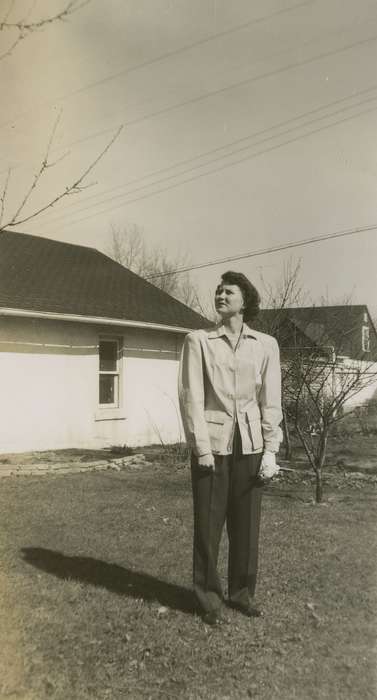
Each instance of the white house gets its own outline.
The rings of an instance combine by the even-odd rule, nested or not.
[[[182,438],[177,392],[177,369],[183,338],[189,330],[207,326],[209,322],[194,311],[95,249],[14,232],[3,232],[0,238],[0,453],[79,447],[91,448],[126,444],[130,446],[160,442],[175,442]]]

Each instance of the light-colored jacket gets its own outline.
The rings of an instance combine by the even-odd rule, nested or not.
[[[207,454],[228,454],[232,452],[233,439],[236,420],[239,424],[243,455],[266,450],[277,453],[283,435],[279,426],[282,419],[281,402],[281,376],[278,344],[272,336],[253,330],[244,323],[237,347],[233,348],[222,324],[210,330],[199,330],[191,332],[186,336],[181,356],[179,376],[179,396],[182,419],[188,445],[197,457]]]

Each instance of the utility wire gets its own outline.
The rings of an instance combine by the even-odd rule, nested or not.
[[[93,194],[71,203],[70,209],[77,206],[79,207],[76,211],[72,211],[73,215],[83,212],[92,207],[81,206],[95,198],[97,206],[130,194],[136,190],[127,191],[128,187],[153,177],[173,170],[232,147],[268,133],[294,122],[318,113],[336,105],[377,90],[377,84],[368,88],[300,114],[266,128],[207,151],[177,162],[171,165],[150,172],[138,178],[134,178],[126,183],[112,187],[99,193]],[[331,117],[343,111],[348,110],[377,99],[377,97],[372,97],[367,100],[346,106],[339,110],[321,116],[304,124],[298,124],[287,131],[301,128],[316,121]],[[235,153],[257,145],[262,142],[250,143],[243,148],[224,154],[216,160],[229,157]],[[123,188],[127,190],[106,200],[98,201],[101,197]],[[48,223],[55,222],[65,218],[67,212],[49,219]],[[204,167],[215,161],[211,159],[210,163],[197,163],[196,168]],[[176,173],[170,177],[177,177],[191,170],[191,168],[181,173]],[[154,186],[154,182],[143,184],[143,188]],[[271,134],[268,138],[276,138],[283,134]]]
[[[89,219],[124,207],[130,204],[170,190],[188,183],[193,182],[208,175],[215,174],[238,164],[265,154],[289,144],[293,143],[314,134],[325,130],[376,110],[377,106],[369,109],[336,121],[332,123],[315,129],[282,142],[260,150],[255,153],[224,164],[206,172],[197,174],[185,179],[145,194],[140,195],[115,206],[98,211],[76,220],[62,225],[76,225]],[[153,186],[159,183],[156,181]],[[279,138],[278,134],[275,138]]]
[[[288,64],[277,69],[267,71],[261,74],[247,78],[227,86],[210,91],[202,95],[197,96],[161,109],[155,111],[137,119],[126,121],[123,125],[128,126],[133,125],[182,108],[202,101],[202,100],[210,98],[249,84],[272,77],[293,69],[308,65],[315,62],[353,49],[354,48],[371,43],[377,40],[377,35],[351,43],[334,50],[326,51],[313,57],[300,61],[296,61]]]
[[[137,124],[169,112],[174,111],[186,105],[204,100],[208,98],[246,84],[259,81],[290,70],[293,68],[297,68],[336,54],[352,49],[359,45],[363,45],[377,40],[377,35],[353,43],[342,47],[333,51],[328,51],[303,61],[295,62],[274,70],[266,72],[224,87],[214,91],[210,91],[204,94],[162,109],[148,114],[136,119],[123,122],[123,126],[128,126]],[[89,136],[84,137],[58,149],[63,150],[71,146],[79,144],[100,136],[109,132],[111,128],[107,128]],[[13,121],[12,120],[0,126],[0,129]],[[11,169],[14,169],[22,166],[18,165]],[[2,173],[8,171],[7,167]],[[56,152],[53,148],[51,152]]]
[[[80,94],[95,87],[102,85],[137,71],[164,61],[180,54],[211,42],[215,40],[243,30],[250,26],[268,21],[278,16],[306,6],[312,5],[315,0],[304,0],[304,1],[286,8],[281,9],[264,16],[253,19],[229,29],[213,34],[174,50],[166,52],[152,59],[145,61],[130,68],[124,68],[105,77],[87,84],[52,100],[45,101],[38,106],[44,107],[50,104],[64,101],[70,97]],[[0,125],[0,129],[26,116],[30,116],[30,111],[21,113],[14,118]]]
[[[324,115],[308,121],[275,134],[274,133],[254,143],[238,148],[232,150],[228,153],[214,158],[205,163],[199,163],[178,173],[173,174],[139,186],[128,191],[96,202],[95,206],[99,206],[129,196],[147,188],[152,187],[183,176],[193,171],[210,166],[214,163],[228,159],[238,154],[260,145],[266,142],[280,137],[303,128],[361,106],[377,99],[377,95],[375,96]],[[196,157],[170,167],[166,169],[167,171],[211,154],[220,150],[224,150],[232,145],[242,142],[245,139],[241,139]],[[80,208],[72,213],[75,215],[88,210],[93,209],[93,205],[89,205]],[[62,214],[52,219],[52,223],[65,218],[66,214]],[[270,128],[256,134],[257,135],[279,128],[280,124]],[[93,195],[94,198],[99,199],[99,195]],[[298,117],[287,122],[293,121],[297,121]],[[140,181],[152,175],[139,179]],[[161,168],[161,173],[165,170]]]
[[[274,70],[265,72],[238,82],[232,83],[219,89],[206,92],[198,96],[163,108],[154,112],[148,113],[139,117],[122,122],[124,126],[133,126],[170,112],[175,111],[190,104],[200,102],[206,99],[242,86],[248,84],[269,78],[281,73],[295,68],[299,68],[305,65],[342,52],[373,41],[377,40],[377,35],[370,38],[358,41],[336,50],[327,52],[303,61],[295,62]],[[69,143],[65,146],[59,147],[59,151],[74,146],[110,132],[115,127],[110,127],[103,130]],[[304,46],[312,41],[304,43]],[[56,151],[53,148],[52,152]]]
[[[336,54],[377,39],[377,36],[362,40],[333,51],[321,54],[301,62],[292,63],[275,70],[260,74],[239,82],[228,85],[215,91],[210,91],[184,102],[178,103],[173,105],[132,120],[124,121],[121,119],[123,126],[132,126],[169,112],[191,103],[201,101],[218,94],[251,82],[256,82],[275,75],[290,69],[299,67],[328,56]],[[113,130],[114,127],[109,127],[71,142],[61,147],[52,149],[51,152],[63,150],[72,146],[75,146],[106,134]],[[10,121],[0,125],[0,129],[14,121]],[[18,165],[12,168],[14,170],[22,165]],[[25,115],[30,116],[28,111]],[[6,169],[1,172],[6,172]],[[313,43],[311,41],[306,43]]]
[[[189,266],[178,268],[174,270],[162,273],[156,273],[145,277],[148,279],[159,278],[203,268],[254,257],[273,253],[320,242],[327,240],[349,236],[368,231],[377,230],[377,224],[373,224],[368,226],[344,230],[297,241],[262,249],[255,250],[250,252],[213,260]]]
[[[275,76],[295,68],[299,68],[325,58],[345,52],[359,46],[373,42],[377,40],[377,35],[345,45],[340,48],[322,53],[310,58],[300,61],[293,62],[274,70],[267,71],[258,75],[250,77],[215,90],[211,90],[203,94],[174,104],[146,114],[140,117],[126,121],[121,120],[124,127],[132,126],[179,109],[186,106],[200,102],[209,98],[260,80]],[[92,137],[85,137],[69,144],[65,148],[88,140]],[[109,128],[100,132],[96,132],[93,137],[97,137],[108,132]],[[0,129],[4,126],[13,123],[11,119],[7,123],[0,125]]]

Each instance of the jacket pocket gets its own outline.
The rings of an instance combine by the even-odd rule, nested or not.
[[[222,444],[224,439],[224,416],[221,411],[211,410],[205,410],[205,418],[207,425],[208,433],[210,441],[211,449],[214,453],[220,453],[222,448]]]
[[[253,447],[253,450],[258,450],[263,449],[264,443],[260,417],[259,410],[257,415],[255,408],[246,411],[247,415],[250,435]]]
[[[214,409],[205,409],[204,411],[205,419],[208,423],[212,423],[219,424],[223,425],[225,421],[225,415],[223,411]]]

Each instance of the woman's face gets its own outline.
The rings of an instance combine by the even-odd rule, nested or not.
[[[220,283],[216,289],[215,296],[215,307],[217,312],[223,319],[232,316],[242,314],[244,307],[244,301],[242,292],[238,285]]]

